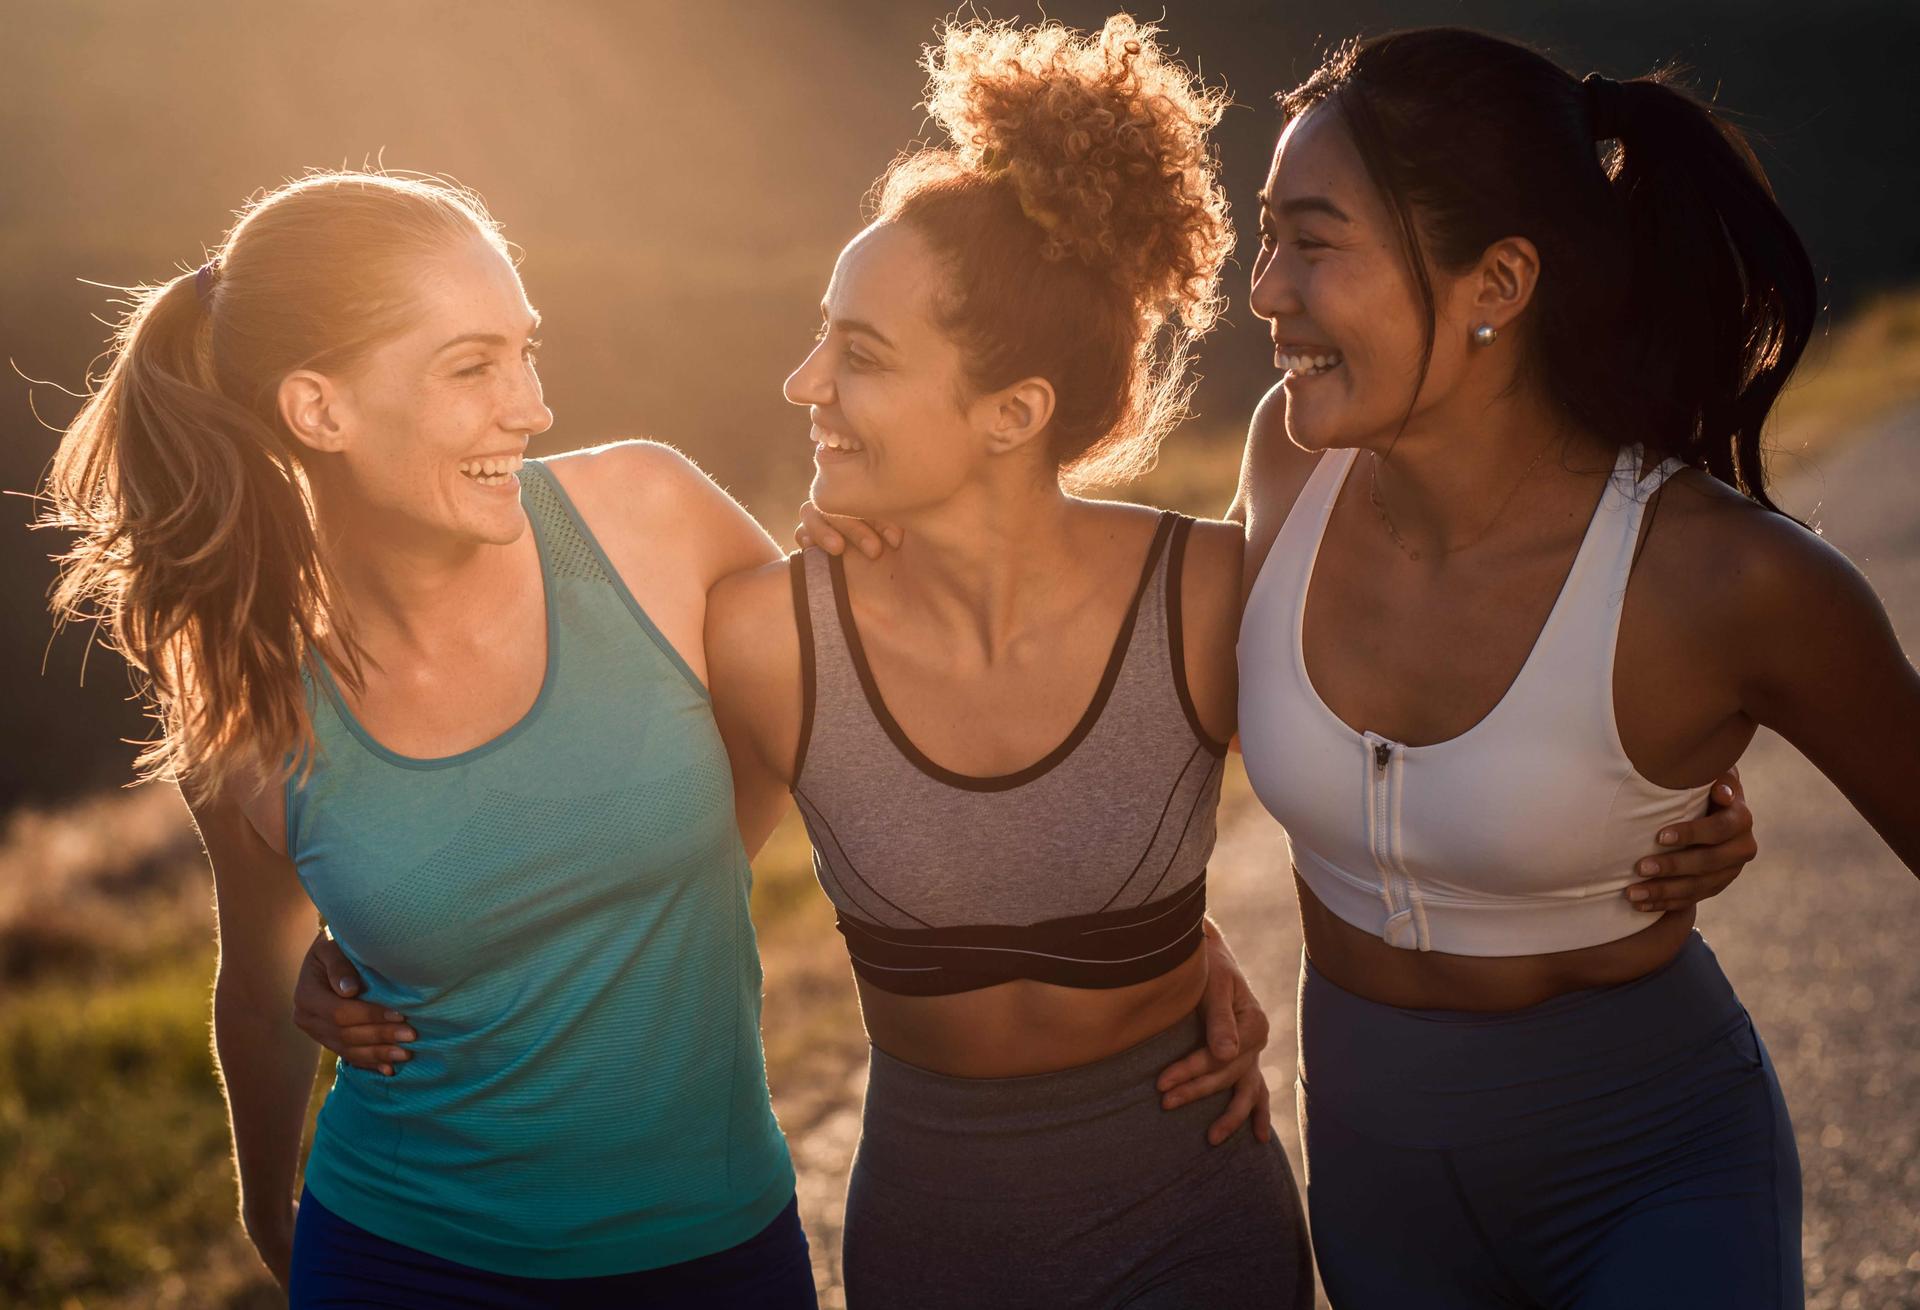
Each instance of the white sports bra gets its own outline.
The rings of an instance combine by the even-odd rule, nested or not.
[[[1349,450],[1322,457],[1271,547],[1248,601],[1239,638],[1240,732],[1247,770],[1256,794],[1287,831],[1296,871],[1330,911],[1396,947],[1480,957],[1562,952],[1623,938],[1650,925],[1622,894],[1661,826],[1703,813],[1708,785],[1675,791],[1644,779],[1627,758],[1615,722],[1612,687],[1619,618],[1646,500],[1681,465],[1671,460],[1642,479],[1640,448],[1623,449],[1553,609],[1512,686],[1485,717],[1461,735],[1432,745],[1409,746],[1349,727],[1321,701],[1306,672],[1301,639],[1306,597],[1327,521],[1357,452]]]

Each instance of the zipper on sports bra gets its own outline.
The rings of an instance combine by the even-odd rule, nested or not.
[[[1383,926],[1383,939],[1390,945],[1405,949],[1420,949],[1419,932],[1414,909],[1411,879],[1398,872],[1398,864],[1393,847],[1393,807],[1391,766],[1397,743],[1368,732],[1366,739],[1371,755],[1372,771],[1369,812],[1369,847],[1381,884],[1386,920]]]

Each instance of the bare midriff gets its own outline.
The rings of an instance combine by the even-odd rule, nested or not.
[[[1696,918],[1693,907],[1650,918],[1648,927],[1628,937],[1590,947],[1544,954],[1505,956],[1473,956],[1397,948],[1338,917],[1321,902],[1296,872],[1305,946],[1315,970],[1340,988],[1372,1001],[1401,1008],[1501,1012],[1523,1009],[1570,992],[1623,984],[1650,973],[1675,957],[1687,942]]]
[[[981,1078],[1016,1077],[1059,1071],[1100,1061],[1161,1032],[1195,1011],[1207,977],[1207,956],[1202,946],[1176,968],[1145,982],[1113,989],[1076,988],[1023,980],[943,996],[912,996],[892,993],[860,981],[859,994],[869,1037],[880,1050],[903,1062],[950,1076]]]

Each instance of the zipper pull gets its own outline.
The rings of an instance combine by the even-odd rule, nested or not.
[[[1382,741],[1376,743],[1373,748],[1374,762],[1377,770],[1381,772],[1385,771],[1390,761],[1392,749],[1391,743]]]

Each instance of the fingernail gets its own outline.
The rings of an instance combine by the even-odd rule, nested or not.
[[[405,1016],[401,1013],[390,1009],[384,1012],[386,1021],[391,1022],[398,1022],[403,1020]]]
[[[1648,899],[1650,893],[1649,889],[1642,887],[1635,887],[1630,889],[1628,893],[1630,900],[1636,903],[1642,902]]]
[[[1717,789],[1722,799],[1731,800],[1733,796],[1733,791],[1730,785],[1724,784],[1720,784]]]
[[[343,979],[336,982],[336,987],[339,992],[344,995],[350,995],[354,989],[352,983],[348,980]]]
[[[404,1042],[410,1042],[416,1040],[418,1034],[409,1027],[403,1027],[397,1030],[396,1036],[397,1040]]]
[[[1638,872],[1644,876],[1651,876],[1660,872],[1660,866],[1657,859],[1649,858],[1641,861],[1638,866]]]
[[[901,539],[901,532],[897,529],[890,529],[884,534],[889,543],[897,548]]]
[[[380,1068],[380,1072],[385,1076],[392,1076],[394,1071],[392,1067],[387,1065],[382,1065]]]
[[[1670,845],[1676,843],[1678,839],[1677,831],[1673,829],[1667,829],[1661,831],[1658,836],[1659,843]]]
[[[395,1062],[405,1062],[411,1058],[410,1052],[397,1048],[390,1052],[389,1059]]]
[[[1162,1100],[1162,1106],[1163,1110],[1169,1110],[1177,1107],[1178,1103],[1178,1099],[1174,1096],[1170,1095],[1163,1095]]]

